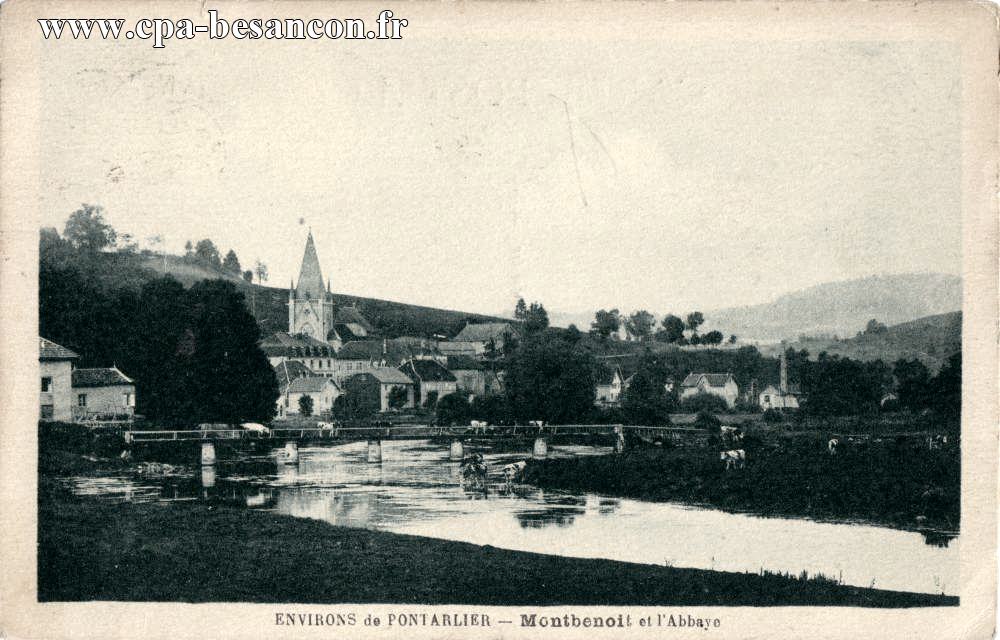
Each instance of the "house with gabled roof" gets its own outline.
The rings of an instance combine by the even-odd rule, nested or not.
[[[739,389],[734,376],[730,373],[698,373],[692,372],[681,382],[680,400],[704,393],[718,396],[724,399],[729,408],[734,408],[739,395]]]
[[[373,407],[373,411],[383,412],[388,411],[391,407],[390,399],[392,395],[400,393],[405,394],[405,398],[400,407],[394,407],[399,409],[411,408],[415,407],[415,386],[412,380],[399,369],[388,367],[375,367],[367,371],[350,376],[344,381],[344,388],[349,397],[360,397],[363,402]]]
[[[623,370],[620,365],[613,365],[603,364],[597,368],[595,383],[595,405],[605,407],[619,406],[626,386]]]
[[[75,421],[100,420],[107,420],[124,418],[129,419],[134,415],[135,408],[136,392],[134,381],[114,366],[109,368],[77,368],[72,371],[73,415]]]
[[[438,399],[457,391],[457,378],[450,371],[437,361],[432,359],[411,359],[400,365],[399,370],[414,382],[415,403],[419,404],[427,402],[428,398],[433,397]]]
[[[67,422],[72,420],[72,374],[74,363],[79,357],[74,351],[39,336],[39,358],[40,380],[39,419],[45,421],[63,421]]]
[[[491,323],[469,323],[454,337],[453,341],[459,343],[471,343],[477,357],[483,357],[492,349],[499,353],[513,339],[518,335],[513,323],[499,322]]]
[[[283,332],[277,332],[262,340],[259,345],[273,367],[287,361],[298,362],[307,367],[315,374],[332,376],[334,366],[335,350],[330,344],[305,334],[290,334]]]
[[[312,400],[312,415],[319,415],[329,412],[337,398],[344,393],[341,388],[331,377],[309,375],[293,378],[289,383],[281,385],[281,389],[277,404],[277,417],[281,418],[301,414],[300,401],[305,396],[309,396]]]

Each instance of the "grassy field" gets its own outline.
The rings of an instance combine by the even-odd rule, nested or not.
[[[39,599],[44,602],[99,600],[126,601],[473,604],[512,605],[823,605],[898,607],[958,605],[957,598],[841,586],[829,580],[684,569],[526,553],[427,538],[331,526],[323,522],[211,504],[114,504],[73,496],[43,476],[39,503]]]
[[[719,447],[639,448],[617,455],[531,461],[526,472],[528,481],[544,488],[588,491],[642,499],[706,504],[731,511],[837,520],[859,520],[901,528],[927,527],[953,531],[959,528],[960,496],[960,453],[957,446],[934,451],[889,440],[859,448],[842,445],[834,457],[826,452],[826,440],[808,433],[781,438],[780,443],[756,444],[749,437],[746,442],[747,461],[744,469],[726,471],[719,459]]]

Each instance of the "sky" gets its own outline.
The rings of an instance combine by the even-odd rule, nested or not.
[[[47,48],[43,58],[42,225],[59,227],[82,202],[101,204],[114,227],[140,239],[162,234],[167,251],[180,253],[186,240],[211,238],[224,252],[232,247],[245,265],[259,259],[268,264],[272,285],[285,286],[297,273],[308,228],[312,228],[324,273],[336,292],[476,312],[510,312],[517,297],[541,301],[551,312],[646,308],[658,314],[759,303],[817,283],[882,274],[921,271],[961,273],[959,79],[956,48],[944,43],[909,41],[760,41],[624,36],[597,41],[526,29],[494,33],[480,27],[425,34],[416,24],[412,36],[397,42],[171,43],[164,49],[82,42]]]

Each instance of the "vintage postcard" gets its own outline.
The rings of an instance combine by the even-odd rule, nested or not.
[[[156,2],[8,0],[0,5],[0,354],[1,638],[928,638],[985,639],[994,635],[997,574],[997,7],[985,2],[590,3]]]

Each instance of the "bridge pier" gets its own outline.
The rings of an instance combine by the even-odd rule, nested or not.
[[[215,447],[213,442],[201,442],[201,465],[204,466],[214,465],[216,462],[216,454]]]
[[[532,457],[536,459],[543,459],[547,457],[548,448],[546,439],[542,437],[539,437],[535,439],[533,447]]]
[[[452,461],[461,461],[464,457],[464,443],[460,440],[455,440],[451,442],[449,453],[449,459]]]
[[[214,466],[203,466],[201,469],[201,481],[203,488],[212,488],[215,486],[216,478],[216,470]]]
[[[614,448],[615,453],[623,453],[625,449],[625,438],[623,428],[620,426],[616,426],[614,429],[614,433],[616,438]]]
[[[369,439],[367,442],[367,461],[370,463],[380,463],[382,460],[382,452],[381,441],[377,439]]]
[[[298,445],[297,441],[287,441],[282,454],[282,461],[286,464],[297,464],[299,458]]]

